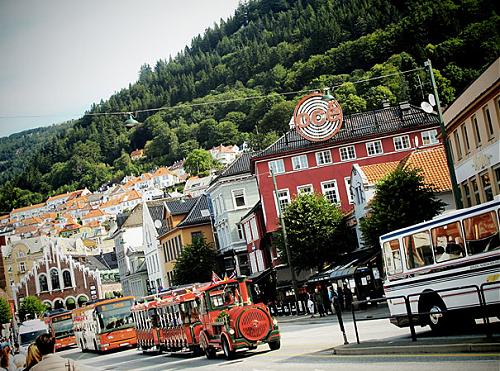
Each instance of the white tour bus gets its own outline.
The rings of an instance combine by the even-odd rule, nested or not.
[[[483,318],[484,313],[479,309],[480,301],[475,288],[455,289],[464,286],[475,285],[480,288],[484,283],[492,283],[483,286],[485,302],[488,316],[498,316],[500,312],[500,241],[499,236],[500,200],[496,199],[486,203],[439,216],[431,220],[388,233],[380,237],[380,244],[382,248],[386,271],[384,286],[386,297],[409,296],[412,313],[424,313],[414,317],[416,324],[429,325],[434,331],[451,324],[452,313],[459,313],[461,322],[475,318]],[[391,315],[391,322],[400,327],[409,325],[405,302],[403,298],[387,300]]]

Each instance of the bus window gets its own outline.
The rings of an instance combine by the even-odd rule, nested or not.
[[[431,242],[430,235],[428,231],[423,231],[404,237],[404,243],[406,251],[406,256],[407,266],[409,269],[421,267],[427,265],[434,263],[432,250],[431,246]]]
[[[496,250],[500,247],[499,234],[499,230],[496,218],[495,211],[485,213],[463,220],[463,223],[465,232],[467,252],[470,255]]]
[[[459,221],[447,224],[431,229],[432,240],[434,248],[434,255],[437,263],[463,257],[465,256],[465,250]]]
[[[402,266],[399,241],[397,239],[385,242],[384,241],[383,247],[387,268],[387,273],[389,274],[402,273]]]

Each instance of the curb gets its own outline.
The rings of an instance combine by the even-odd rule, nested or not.
[[[451,344],[429,345],[385,346],[363,347],[353,347],[351,348],[344,346],[335,347],[332,352],[336,355],[372,355],[395,354],[415,354],[438,353],[487,353],[492,352],[500,354],[500,343],[466,343],[464,344]]]

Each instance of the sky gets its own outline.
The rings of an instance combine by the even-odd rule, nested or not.
[[[207,28],[234,14],[239,0],[64,0],[0,0],[0,137],[32,128],[54,124],[78,118],[94,103],[106,100],[114,93],[137,81],[140,66],[147,63],[154,67],[156,61],[174,56]]]

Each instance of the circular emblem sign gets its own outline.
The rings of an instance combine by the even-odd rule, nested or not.
[[[326,101],[321,93],[312,93],[302,98],[298,103],[294,112],[294,117],[295,129],[299,135],[308,140],[317,142],[326,140],[334,136],[340,129],[342,125],[343,117],[342,111],[339,103],[335,100]]]

